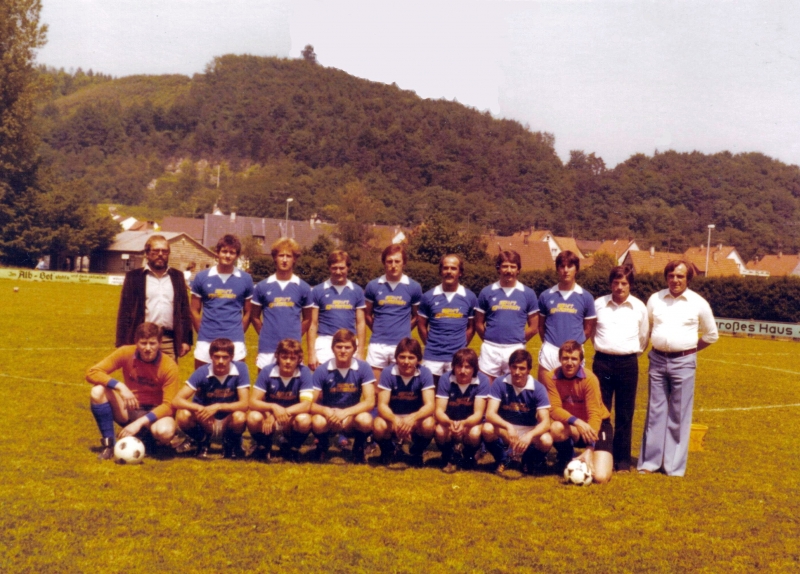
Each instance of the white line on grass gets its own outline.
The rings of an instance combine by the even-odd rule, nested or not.
[[[72,386],[85,386],[85,383],[75,383],[55,381],[45,379],[25,377],[10,375],[4,373],[0,373],[0,377],[7,378],[15,379],[34,382],[46,383],[59,385]]]
[[[0,348],[0,351],[62,351],[64,350],[71,351],[108,349],[110,347],[107,346],[103,347],[67,347],[45,348],[35,347],[37,348]]]
[[[696,411],[703,412],[717,412],[740,411],[747,411],[768,409],[783,408],[800,407],[800,403],[793,403],[795,404],[771,405],[766,405],[746,407],[737,407],[715,408],[705,408],[695,409]]]
[[[727,361],[711,359],[703,357],[703,360],[706,361],[715,362],[732,365],[748,367],[759,369],[775,371],[780,372],[797,375],[800,375],[800,371],[795,371],[784,369],[775,368],[762,365],[757,365],[738,363]]]

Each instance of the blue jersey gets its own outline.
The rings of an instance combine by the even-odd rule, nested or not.
[[[340,329],[346,329],[354,333],[356,332],[356,309],[365,309],[365,300],[363,288],[349,281],[343,286],[333,286],[329,280],[314,287],[311,294],[311,305],[319,309],[318,330],[318,336],[332,336]]]
[[[494,381],[490,390],[490,400],[496,400],[500,402],[498,413],[502,419],[512,424],[526,426],[534,426],[538,424],[535,412],[539,409],[550,409],[550,403],[545,386],[529,375],[525,387],[520,391],[513,386],[510,374]]]
[[[343,375],[337,367],[335,358],[318,366],[312,378],[314,391],[321,391],[320,404],[327,407],[336,408],[347,408],[361,402],[362,386],[368,384],[374,384],[375,378],[371,367],[366,362],[353,358],[349,370]]]
[[[428,338],[424,353],[424,359],[442,362],[450,362],[455,352],[466,346],[466,332],[469,319],[474,318],[474,311],[477,304],[477,299],[473,292],[460,285],[455,293],[445,293],[440,285],[423,295],[418,312],[419,316],[428,320]]]
[[[411,337],[411,317],[412,307],[418,305],[422,297],[422,290],[420,284],[404,275],[393,290],[384,276],[369,282],[365,291],[365,299],[373,305],[373,312],[374,320],[373,324],[371,342],[390,345],[396,345],[404,338]]]
[[[422,391],[428,389],[434,389],[433,374],[424,366],[419,366],[407,383],[400,374],[396,365],[392,365],[382,370],[378,388],[391,391],[389,406],[394,414],[405,415],[418,411],[423,405]]]
[[[447,371],[440,377],[436,394],[436,399],[447,399],[448,401],[445,413],[451,420],[465,420],[474,414],[474,403],[476,398],[488,399],[491,385],[486,375],[480,371],[463,390],[456,380],[455,376],[452,371]]]
[[[586,339],[583,328],[585,319],[591,319],[596,318],[595,303],[591,294],[578,285],[564,298],[556,285],[542,293],[539,298],[539,311],[545,319],[545,341],[557,347],[570,340],[574,340],[582,344]]]
[[[252,299],[254,287],[251,275],[235,267],[230,276],[224,282],[220,276],[216,266],[199,272],[191,285],[191,294],[201,298],[203,304],[202,317],[198,337],[198,341],[210,342],[218,338],[227,338],[235,342],[244,342],[244,332],[242,326],[242,313],[246,300]]]
[[[208,406],[220,403],[232,403],[238,401],[238,388],[249,388],[250,384],[249,372],[245,362],[231,361],[229,373],[222,381],[214,374],[212,365],[204,365],[194,371],[187,381],[187,385],[195,391],[191,402],[204,406]],[[229,415],[229,412],[217,411],[216,419],[222,419]]]
[[[517,280],[515,287],[507,289],[502,288],[498,282],[484,288],[479,295],[476,311],[484,313],[486,330],[484,340],[498,344],[526,344],[525,329],[527,325],[528,316],[540,312],[535,292]]]
[[[261,306],[263,322],[259,337],[258,353],[274,353],[280,341],[284,339],[293,339],[300,342],[302,335],[302,308],[311,306],[311,287],[294,274],[283,289],[274,274],[256,285],[253,297],[253,304]]]
[[[286,408],[296,404],[300,401],[300,395],[308,393],[310,397],[313,390],[312,373],[306,366],[300,365],[287,383],[283,381],[277,364],[271,364],[261,371],[256,380],[254,388],[265,392],[263,402],[274,403]]]

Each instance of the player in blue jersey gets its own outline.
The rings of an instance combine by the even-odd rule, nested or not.
[[[294,274],[294,266],[301,253],[300,248],[295,239],[283,238],[274,242],[270,251],[276,267],[276,272],[256,285],[252,303],[252,321],[254,328],[259,335],[258,354],[256,364],[259,370],[275,362],[274,354],[279,342],[284,339],[300,340],[307,330],[311,319],[311,288],[307,283]]]
[[[473,292],[460,285],[460,279],[463,275],[464,265],[459,256],[450,254],[442,257],[439,263],[439,272],[443,282],[423,295],[418,312],[417,325],[420,337],[425,345],[423,364],[433,373],[435,385],[443,373],[451,369],[451,360],[455,352],[469,344],[474,334],[474,311],[477,304],[477,298]]]
[[[281,446],[281,454],[286,461],[296,462],[299,458],[299,450],[311,430],[311,416],[309,412],[313,398],[312,372],[301,363],[303,355],[300,341],[285,339],[279,343],[275,353],[276,363],[268,366],[259,373],[250,396],[247,427],[256,445],[250,457],[263,460],[270,460],[274,432],[279,432],[287,439]]]
[[[475,310],[475,330],[483,340],[479,360],[480,370],[488,376],[491,381],[508,372],[508,359],[515,350],[524,349],[527,342],[537,333],[538,327],[537,316],[539,309],[535,292],[517,280],[521,270],[521,257],[516,251],[501,251],[495,261],[499,277],[497,282],[483,289],[478,298],[478,305]]]
[[[313,371],[320,364],[333,358],[332,345],[332,338],[336,331],[342,328],[348,329],[356,334],[358,349],[356,357],[365,359],[366,340],[365,303],[364,292],[362,288],[348,280],[348,273],[351,266],[350,256],[344,251],[334,250],[328,257],[329,279],[313,288],[311,298],[311,317],[308,333],[309,366]]]
[[[235,347],[234,360],[241,361],[246,357],[246,351],[244,335],[250,323],[251,309],[251,300],[254,288],[251,275],[235,267],[235,263],[241,253],[241,243],[235,235],[225,235],[217,242],[216,249],[218,261],[215,266],[198,273],[191,285],[191,311],[193,327],[199,333],[194,355],[196,368],[211,362],[209,347],[212,341],[219,338],[226,338],[233,341]]]
[[[530,375],[532,367],[532,357],[527,350],[519,349],[513,352],[509,360],[510,373],[494,382],[491,388],[486,413],[486,422],[483,428],[483,438],[489,451],[496,460],[496,472],[502,475],[512,458],[521,457],[524,469],[531,474],[540,472],[543,468],[546,454],[553,445],[553,440],[549,432],[550,424],[549,410],[551,406],[545,386]]]
[[[369,282],[365,290],[366,307],[365,312],[366,324],[372,329],[372,336],[368,348],[367,361],[373,369],[376,380],[380,375],[383,369],[393,363],[396,345],[404,338],[409,337],[417,322],[417,309],[422,297],[422,290],[420,284],[403,274],[403,268],[407,261],[407,255],[404,246],[393,244],[384,249],[381,256],[385,272],[383,276]]]
[[[197,458],[207,459],[212,438],[223,440],[223,458],[244,458],[244,452],[241,445],[246,422],[246,414],[248,408],[250,381],[248,368],[245,363],[233,360],[235,345],[230,339],[220,338],[211,342],[209,350],[211,361],[211,365],[203,365],[192,374],[173,400],[173,407],[177,410],[176,417],[178,425],[198,446]]]
[[[418,341],[410,338],[404,338],[396,345],[395,364],[385,368],[381,374],[378,391],[378,416],[374,422],[374,436],[381,449],[380,462],[389,465],[396,449],[392,438],[411,442],[409,453],[411,457],[410,462],[412,466],[421,467],[423,463],[423,453],[432,439],[435,428],[435,421],[432,415],[435,407],[435,387],[431,372],[420,364],[422,357],[422,350]]]
[[[312,431],[318,441],[315,457],[320,461],[325,461],[330,443],[330,432],[342,432],[354,435],[353,452],[353,462],[366,463],[365,450],[366,439],[373,429],[373,419],[370,411],[375,407],[375,378],[369,365],[365,362],[355,358],[357,348],[356,335],[346,329],[341,329],[334,334],[332,342],[334,358],[318,367],[313,375],[314,401],[311,406],[312,422]]]
[[[467,470],[476,467],[475,455],[481,444],[483,420],[490,387],[489,379],[478,368],[478,355],[471,349],[465,348],[456,352],[452,359],[452,371],[446,372],[438,382],[435,403],[435,440],[442,454],[443,471],[447,473],[455,472],[458,467],[453,456],[455,444],[462,444],[462,457],[461,466]]]
[[[559,356],[559,347],[567,341],[574,340],[581,344],[593,336],[597,318],[593,296],[576,283],[576,277],[580,267],[580,258],[571,251],[562,251],[556,258],[555,262],[559,280],[558,284],[540,294],[539,299],[539,333],[542,343],[538,359],[538,379],[542,381],[548,372],[560,367]]]

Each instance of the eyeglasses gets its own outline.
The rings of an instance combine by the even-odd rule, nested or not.
[[[161,254],[168,254],[170,253],[170,249],[150,249],[148,253]]]

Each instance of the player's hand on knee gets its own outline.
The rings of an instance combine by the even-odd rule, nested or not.
[[[139,409],[139,404],[138,400],[134,394],[123,384],[121,384],[116,387],[119,392],[126,409],[129,411],[133,411]]]
[[[122,429],[118,436],[121,439],[130,436],[134,436],[138,434],[141,430],[144,424],[140,419],[131,423]]]
[[[587,422],[580,420],[575,421],[574,426],[577,428],[580,435],[584,442],[589,443],[595,442],[597,439],[597,434],[591,427]]]

